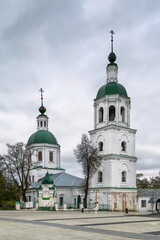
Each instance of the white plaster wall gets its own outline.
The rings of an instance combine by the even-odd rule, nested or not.
[[[130,132],[130,129],[123,129],[118,128],[120,129],[103,129],[94,133],[90,135],[92,143],[96,146],[98,147],[98,143],[102,140],[104,144],[104,148],[102,154],[114,154],[112,153],[118,154],[122,154],[131,156],[135,156],[135,134],[134,132]],[[122,151],[121,148],[121,142],[125,140],[126,142],[126,151]]]
[[[117,82],[118,76],[118,66],[112,65],[108,66],[107,66],[106,70],[107,76],[107,82]]]
[[[118,159],[113,159],[103,160],[101,167],[98,170],[93,176],[90,182],[90,187],[111,187],[132,188],[136,188],[136,162],[131,162],[130,160],[122,159],[116,158]],[[103,177],[103,179],[101,183],[98,183],[98,171],[102,171]],[[122,171],[126,171],[127,175],[127,177],[126,182],[122,182],[122,175],[121,177]]]
[[[83,200],[84,194],[83,188],[73,187],[75,188],[71,187],[56,187],[57,198],[57,202],[59,203],[59,199],[61,195],[63,197],[64,202],[73,204],[74,202],[74,198],[78,199],[77,198],[79,194]],[[28,189],[30,190],[27,190],[26,196],[31,196],[31,201],[33,202],[38,200],[38,190],[32,189]]]
[[[55,168],[49,170],[49,173],[59,173],[64,171],[62,170],[55,170],[60,168],[60,146],[56,145],[48,144],[33,144],[29,149],[33,152],[32,157],[32,161],[36,163],[36,166],[41,166],[44,168]],[[31,170],[29,175],[32,177],[34,174],[34,181],[39,181],[37,180],[45,176],[47,170],[46,169],[36,168],[38,169]],[[38,152],[41,151],[42,151],[42,161],[38,161]],[[50,162],[49,159],[49,153],[52,152],[53,152],[53,162]]]
[[[149,201],[151,197],[147,196],[149,197],[146,196],[142,197],[144,196],[139,196],[138,199],[137,210],[140,212],[146,212],[155,210],[155,204],[148,203],[148,201]],[[141,207],[141,202],[142,200],[146,200],[146,207]]]
[[[40,166],[46,167],[55,168],[59,167],[60,163],[60,147],[58,145],[44,144],[35,144],[30,147],[31,151],[33,151],[32,157],[32,161],[34,162],[38,162]],[[38,161],[38,152],[41,151],[42,151],[42,162]],[[53,162],[50,162],[49,159],[49,152],[53,152]]]
[[[127,208],[130,210],[136,210],[137,206],[137,194],[136,190],[130,191],[130,190],[116,189],[97,189],[97,201],[99,204],[103,204],[108,205],[109,210],[113,210],[124,211],[126,207]],[[89,202],[89,198],[92,200],[91,203],[95,203],[96,201],[96,189],[91,189],[90,192],[88,200]],[[115,205],[116,203],[116,207],[115,209]]]
[[[61,197],[63,197],[63,201],[67,203],[68,205],[69,203],[72,204],[74,203],[74,198],[76,198],[77,200],[78,195],[82,195],[80,196],[83,197],[84,193],[82,188],[78,188],[74,187],[75,188],[67,187],[60,187],[58,188],[57,186],[57,201],[59,204],[60,198]]]

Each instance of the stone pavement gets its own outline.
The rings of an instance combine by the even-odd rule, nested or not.
[[[116,212],[97,212],[97,215],[93,212],[86,212],[82,213],[79,211],[68,211],[64,212],[46,211],[20,210],[22,211],[0,211],[0,240],[37,240],[42,239],[46,240],[53,239],[88,239],[101,239],[113,240],[141,239],[160,240],[160,214],[134,214],[124,215],[124,213]]]

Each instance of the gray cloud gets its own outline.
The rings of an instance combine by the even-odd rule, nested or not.
[[[99,88],[105,83],[106,79],[105,69],[108,62],[107,58],[110,51],[110,37],[109,32],[112,28],[116,33],[114,37],[114,49],[117,56],[117,61],[119,68],[119,82],[125,86],[132,102],[131,115],[131,127],[138,129],[136,141],[138,161],[137,166],[138,171],[143,170],[148,176],[159,172],[160,164],[156,146],[160,145],[159,125],[160,119],[159,109],[160,101],[160,86],[159,81],[160,71],[159,64],[160,54],[159,49],[160,45],[159,38],[160,19],[159,14],[160,2],[156,0],[143,0],[139,1],[131,0],[118,0],[114,1],[98,0],[83,0],[79,1],[71,0],[22,1],[18,0],[12,1],[0,1],[0,104],[1,108],[0,119],[2,128],[0,150],[3,154],[6,150],[5,143],[21,141],[27,142],[28,137],[36,130],[36,118],[40,103],[39,88],[44,87],[44,102],[50,120],[49,128],[55,135],[62,148],[62,164],[73,173],[80,172],[73,154],[73,149],[80,140],[81,134],[93,129],[93,101]],[[144,146],[149,146],[150,152],[146,150]]]

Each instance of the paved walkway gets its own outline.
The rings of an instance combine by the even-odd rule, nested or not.
[[[99,212],[96,214],[92,212],[86,212],[82,213],[77,211],[58,212],[36,211],[28,211],[25,210],[21,211],[0,211],[0,239],[3,240],[34,240],[42,238],[45,240],[48,240],[52,238],[57,239],[98,239],[102,240],[107,238],[107,240],[125,240],[130,239],[160,240],[160,215],[148,215],[144,214],[142,215],[138,214],[124,215],[123,213],[111,212]]]

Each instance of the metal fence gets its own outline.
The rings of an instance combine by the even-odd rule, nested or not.
[[[77,205],[76,205],[72,203],[67,203],[67,209],[77,209]]]
[[[21,202],[20,205],[20,209],[25,209],[26,207],[25,202]]]
[[[109,204],[99,204],[99,211],[104,211],[102,210],[108,211],[109,209]]]

